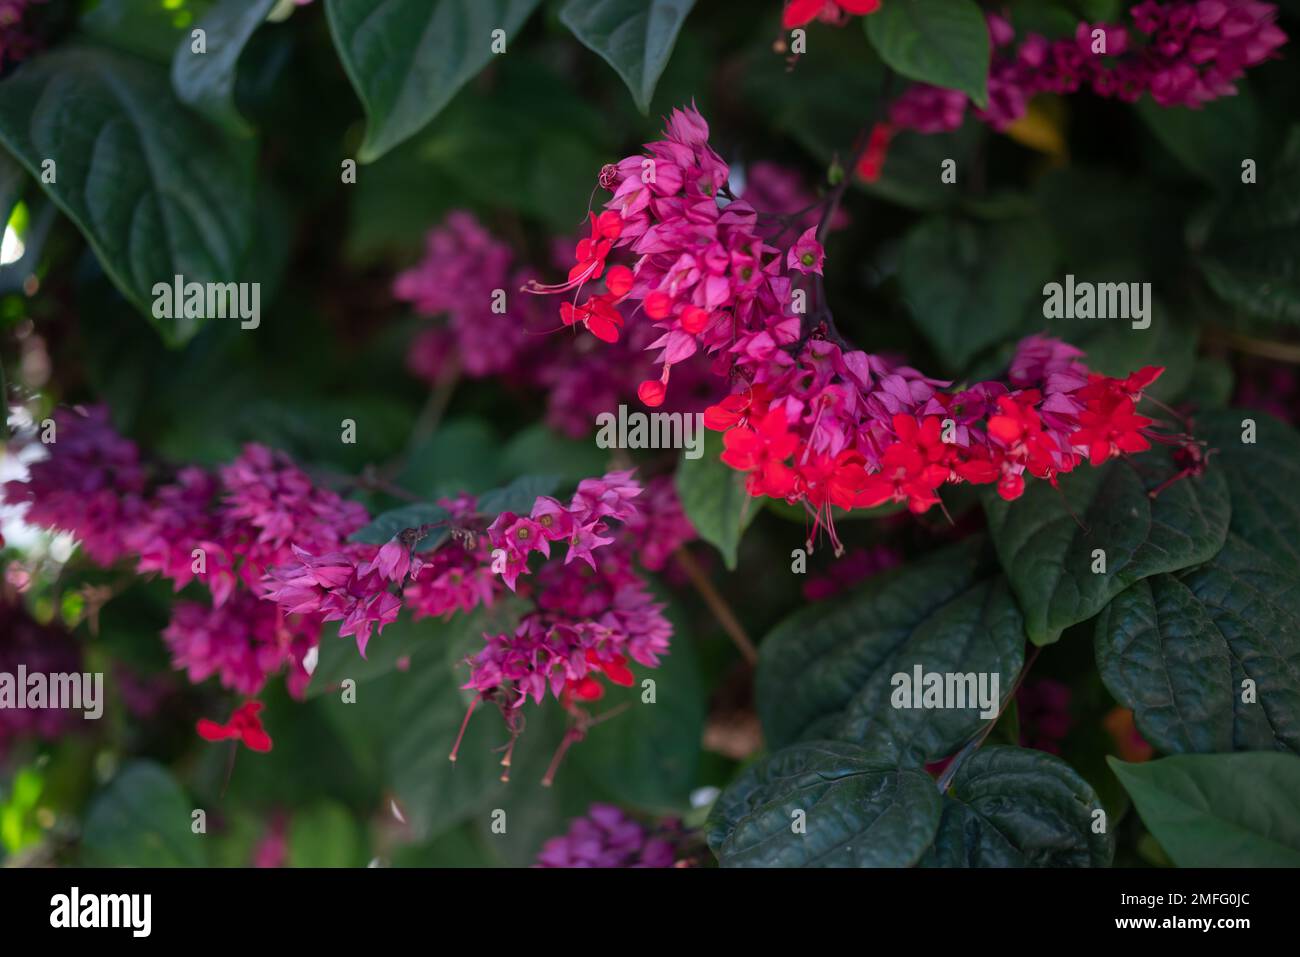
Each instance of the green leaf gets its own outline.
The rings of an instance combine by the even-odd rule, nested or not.
[[[990,39],[983,12],[973,0],[893,0],[863,21],[867,35],[884,62],[904,76],[913,80],[964,92],[981,108],[988,106],[987,79],[990,61]]]
[[[344,867],[358,867],[365,863],[361,835],[357,822],[347,808],[336,802],[317,802],[305,808],[295,808],[290,821],[288,848],[288,865],[295,868]]]
[[[135,307],[150,317],[153,285],[182,274],[186,282],[228,282],[240,280],[254,220],[251,143],[237,144],[220,136],[165,93],[168,88],[165,70],[122,54],[92,47],[64,46],[31,60],[0,85],[0,140],[38,180],[44,160],[55,160],[56,182],[41,185],[84,234],[110,278]],[[152,319],[163,338],[181,344],[197,331],[199,319]]]
[[[706,689],[684,615],[670,603],[668,614],[673,626],[672,648],[656,669],[649,670],[633,665],[638,680],[631,688],[610,687],[596,709],[601,714],[614,714],[617,708],[627,709],[593,728],[574,750],[573,759],[589,777],[621,802],[667,812],[681,812],[689,808],[689,798],[699,767],[707,704]],[[644,680],[653,679],[654,701],[645,702]]]
[[[335,691],[345,679],[352,679],[359,685],[392,672],[402,662],[432,656],[451,661],[461,657],[460,653],[469,643],[481,641],[483,632],[512,631],[520,616],[521,601],[511,598],[497,600],[491,608],[480,607],[469,613],[457,613],[447,620],[431,619],[412,620],[409,614],[405,614],[373,636],[367,646],[367,658],[360,657],[354,637],[337,635],[337,626],[327,628],[321,639],[317,661],[307,693],[309,698]]]
[[[1300,577],[1282,568],[1268,555],[1234,533],[1212,562],[1174,575],[1158,575],[1123,592],[1098,619],[1095,640],[1099,667],[1108,688],[1122,704],[1134,710],[1139,731],[1154,745],[1165,753],[1287,749],[1300,753]],[[1255,682],[1252,700],[1243,700],[1245,679]]]
[[[557,476],[561,482],[577,484],[582,479],[603,474],[608,464],[608,453],[595,447],[591,441],[580,441],[560,435],[544,424],[538,423],[515,434],[500,450],[501,465],[506,474],[524,474],[538,472]]]
[[[412,840],[422,840],[448,830],[476,814],[501,805],[508,795],[523,800],[542,800],[548,793],[539,783],[562,735],[562,715],[550,700],[539,707],[527,705],[526,727],[514,751],[510,784],[501,783],[503,747],[510,737],[498,708],[482,704],[476,706],[459,747],[457,762],[448,759],[473,696],[459,690],[469,674],[465,667],[454,668],[445,656],[421,653],[413,657],[408,671],[394,671],[359,686],[355,705],[322,699],[335,713],[340,730],[353,737],[356,747],[371,755],[379,775],[411,829]]]
[[[767,741],[775,748],[812,738],[848,741],[892,760],[915,764],[948,756],[986,723],[978,707],[931,709],[894,707],[894,674],[905,674],[910,681],[918,664],[924,672],[997,674],[999,700],[1009,694],[1023,661],[1024,635],[1022,618],[1003,577],[998,575],[985,539],[967,541],[871,579],[845,597],[805,607],[779,624],[761,643],[756,689],[758,708]]]
[[[1195,110],[1162,108],[1147,96],[1134,105],[1138,114],[1160,142],[1189,170],[1216,188],[1229,189],[1240,182],[1243,158],[1255,156],[1257,151],[1259,118],[1255,100],[1244,83],[1236,94],[1210,102]]]
[[[366,134],[357,158],[364,163],[371,162],[424,127],[447,105],[457,91],[492,59],[493,30],[502,30],[510,43],[540,0],[390,0],[377,6],[372,0],[326,0],[326,12],[336,49],[368,116]]]
[[[494,517],[504,512],[513,512],[519,514],[529,514],[538,496],[551,496],[560,485],[560,478],[550,475],[527,475],[516,479],[504,487],[488,491],[479,497],[477,508],[482,515]]]
[[[187,0],[183,3],[143,3],[138,0],[98,0],[78,20],[78,29],[101,45],[110,46],[162,65],[170,63],[178,43],[213,5],[212,0]]]
[[[381,513],[368,524],[351,535],[349,541],[382,546],[403,531],[446,521],[449,516],[447,510],[438,505],[427,503],[414,503]],[[430,550],[446,539],[449,530],[445,527],[430,530],[416,545],[417,550]]]
[[[1050,276],[1056,259],[1050,235],[1038,220],[1016,220],[980,226],[944,217],[934,217],[922,221],[907,234],[902,247],[899,277],[903,295],[915,321],[949,369],[960,371],[978,352],[1006,338],[1020,325],[1029,306],[1036,301],[1043,282]]]
[[[702,455],[697,459],[682,459],[676,474],[676,488],[684,510],[700,536],[721,551],[727,570],[736,568],[740,538],[760,509],[761,503],[753,500],[746,490],[744,474],[725,465],[720,459],[723,446],[721,434],[708,430],[704,437]]]
[[[1193,433],[1207,441],[1213,450],[1207,468],[1225,474],[1231,494],[1232,508],[1231,530],[1268,555],[1281,566],[1300,577],[1300,501],[1294,493],[1300,486],[1300,433],[1269,414],[1254,410],[1235,409],[1204,413],[1196,417]],[[1246,420],[1254,424],[1254,442],[1243,441],[1247,434]]]
[[[1060,493],[1046,481],[1028,480],[1024,496],[1011,503],[988,491],[983,498],[995,549],[1024,613],[1029,638],[1038,645],[1054,642],[1066,627],[1091,618],[1125,588],[1151,575],[1180,569],[1211,559],[1226,539],[1230,510],[1226,480],[1215,470],[1175,482],[1153,499],[1147,493],[1178,472],[1169,452],[1161,446],[1139,455],[1119,459],[1095,469],[1085,463],[1059,478]],[[1104,571],[1092,571],[1101,567],[1098,548],[1104,553]]]
[[[198,21],[197,26],[205,31],[206,52],[195,54],[189,34],[177,45],[171,65],[172,84],[178,98],[230,132],[242,135],[252,133],[251,128],[240,114],[234,102],[234,88],[239,57],[254,32],[264,23],[276,0],[220,0]]]
[[[942,816],[933,846],[922,863],[927,866],[964,867],[1108,867],[1114,854],[1113,827],[1107,826],[1102,833],[1094,833],[1094,812],[1103,807],[1092,787],[1065,762],[1044,752],[1013,747],[986,746],[975,753],[960,767],[944,797]]]
[[[1271,753],[1243,753],[1237,754],[1181,755],[1134,765],[1110,759],[1110,766],[1133,799],[1142,820],[1170,858],[1180,867],[1300,867],[1300,815],[1296,815],[1296,795],[1300,793],[1300,756]]]
[[[1199,258],[1200,265],[1212,289],[1229,304],[1263,319],[1300,323],[1300,127],[1294,127],[1281,156],[1258,164],[1256,184],[1240,184],[1235,192],[1223,201]]]
[[[784,749],[746,769],[717,800],[708,823],[708,843],[723,867],[906,867],[918,862],[933,838],[939,821],[941,800],[932,778],[922,770],[899,768],[865,750],[842,742],[809,742]],[[803,811],[803,833],[799,833],[800,815]]]
[[[560,12],[560,19],[583,44],[606,60],[626,83],[642,113],[648,113],[655,86],[667,63],[682,24],[694,5],[695,0],[569,0]]]
[[[86,815],[82,840],[83,864],[96,867],[203,867],[206,836],[191,832],[192,803],[168,770],[154,762],[138,760],[127,764],[92,801]]]

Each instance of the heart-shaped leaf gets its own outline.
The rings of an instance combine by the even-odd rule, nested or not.
[[[1150,575],[1178,570],[1208,560],[1220,549],[1226,537],[1230,511],[1226,480],[1217,469],[1175,482],[1152,499],[1147,493],[1179,471],[1170,454],[1162,447],[1095,468],[1083,464],[1059,480],[1060,493],[1046,481],[1030,481],[1022,498],[1008,503],[990,492],[984,499],[991,535],[1001,562],[1024,612],[1029,637],[1037,644],[1053,643],[1066,627],[1091,618],[1122,590]]]
[[[667,63],[681,26],[696,0],[569,0],[560,12],[560,19],[584,45],[604,58],[626,83],[641,113],[648,113],[655,86]]]
[[[366,133],[357,159],[370,163],[421,129],[446,106],[456,92],[482,69],[494,55],[494,42],[503,53],[540,0],[388,0],[378,5],[371,0],[326,0],[326,11],[336,49],[368,116]]]
[[[841,599],[805,607],[781,623],[761,642],[757,686],[758,707],[767,740],[776,748],[814,737],[849,741],[892,760],[915,764],[948,756],[987,722],[978,699],[981,688],[989,692],[994,713],[1010,690],[1023,662],[1024,634],[1022,617],[1005,581],[997,572],[986,541],[976,538],[874,578]],[[967,695],[965,707],[912,708],[924,689],[914,686],[916,669],[925,674],[972,676],[952,686]],[[895,707],[898,695],[907,706]]]
[[[983,12],[973,0],[888,0],[878,12],[862,20],[868,37],[883,60],[902,75],[913,80],[964,92],[981,108],[988,106],[987,79],[989,69],[991,43]]]
[[[1044,752],[1019,748],[986,746],[971,756],[958,771],[944,799],[942,818],[932,847],[922,863],[927,866],[958,867],[1104,867],[1110,864],[1114,851],[1113,827],[1098,813],[1103,807],[1091,786],[1063,761]]]
[[[1232,533],[1222,551],[1209,563],[1171,575],[1158,575],[1123,592],[1097,620],[1096,652],[1103,679],[1118,701],[1134,710],[1139,731],[1154,745],[1165,753],[1287,749],[1300,753],[1300,578],[1242,538]]]
[[[0,140],[40,182],[45,161],[53,160],[53,181],[41,186],[81,230],[113,282],[138,309],[151,316],[154,285],[181,274],[186,282],[232,282],[241,279],[254,221],[253,143],[228,140],[170,97],[166,69],[121,53],[88,46],[62,46],[33,59],[0,84]],[[171,343],[182,343],[197,331],[200,319],[153,319],[160,333]]]
[[[1144,823],[1171,859],[1180,867],[1300,867],[1300,817],[1297,813],[1297,797],[1300,793],[1300,756],[1276,753],[1241,753],[1237,754],[1181,755],[1134,765],[1109,758],[1109,764],[1133,800]]]
[[[745,770],[716,802],[708,823],[708,843],[723,867],[901,867],[913,865],[928,848],[937,828],[942,801],[931,777],[920,770],[891,766],[888,761],[852,745],[838,742],[810,742],[783,749]]]

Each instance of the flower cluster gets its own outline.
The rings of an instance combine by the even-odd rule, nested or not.
[[[43,625],[34,620],[16,597],[0,594],[0,675],[17,676],[20,664],[31,674],[75,673],[81,671],[81,655],[77,644],[67,632],[54,625]],[[0,710],[0,759],[4,756],[11,740],[31,736],[53,741],[84,724],[81,712],[51,707],[18,708],[9,700]],[[13,684],[10,692],[25,696],[27,689]]]
[[[89,558],[102,566],[132,557],[138,574],[157,574],[172,581],[176,592],[195,581],[207,588],[211,601],[180,600],[173,604],[171,620],[163,634],[175,664],[196,683],[215,675],[222,685],[246,695],[257,694],[269,676],[286,669],[290,691],[301,694],[309,678],[303,659],[319,639],[321,616],[282,612],[264,601],[267,570],[293,560],[295,546],[324,552],[338,547],[369,518],[363,507],[317,487],[285,454],[251,444],[233,462],[212,472],[192,467],[181,468],[169,482],[152,483],[135,444],[114,432],[104,407],[81,410],[62,409],[55,413],[46,457],[31,463],[27,480],[6,483],[3,492],[5,502],[26,505],[26,521],[73,534]]]
[[[646,326],[609,349],[597,348],[600,343],[585,336],[563,345],[541,331],[545,322],[533,298],[505,295],[531,280],[531,272],[513,267],[514,254],[508,245],[492,237],[468,211],[455,211],[427,235],[425,258],[397,276],[392,289],[396,299],[409,303],[418,314],[429,317],[444,316],[445,321],[418,334],[408,355],[408,369],[432,383],[443,379],[454,367],[469,378],[498,377],[509,386],[535,388],[547,393],[547,423],[574,438],[588,435],[598,414],[630,399],[635,392],[627,387],[628,368],[637,368],[647,375],[653,366],[643,352],[655,336]],[[707,373],[684,385],[675,411],[699,411],[712,398]],[[788,198],[799,195],[783,182],[779,186]],[[758,183],[770,182],[765,174]]]
[[[838,553],[832,510],[902,503],[919,513],[939,503],[939,489],[948,482],[995,483],[1004,499],[1022,494],[1025,473],[1051,481],[1087,459],[1092,465],[1148,447],[1153,421],[1135,412],[1143,391],[1163,371],[1152,366],[1121,380],[1090,373],[1077,349],[1044,336],[1022,341],[1006,382],[982,382],[959,388],[851,347],[822,324],[814,327],[795,304],[820,291],[807,274],[820,274],[825,254],[811,228],[784,247],[766,241],[752,206],[726,197],[729,169],[708,145],[708,125],[695,109],[673,111],[663,140],[601,172],[601,184],[614,193],[601,214],[591,216],[591,236],[579,243],[567,283],[532,291],[575,292],[575,300],[560,306],[564,322],[598,326],[602,337],[619,337],[623,324],[608,318],[610,308],[636,306],[661,335],[652,343],[663,373],[639,386],[640,399],[650,407],[663,403],[672,368],[701,351],[712,357],[711,369],[734,382],[732,394],[705,411],[705,426],[725,433],[722,461],[746,474],[749,493],[803,504],[819,530],[824,524]],[[601,280],[605,288],[575,305],[584,288]]]
[[[38,44],[29,22],[25,23],[24,19],[34,5],[44,4],[47,0],[0,0],[0,69],[8,62],[12,63],[24,59],[34,51]]]
[[[1016,45],[1013,27],[1004,17],[987,14],[993,54],[988,80],[988,106],[975,115],[1001,131],[1023,116],[1031,98],[1041,93],[1068,94],[1087,88],[1097,95],[1133,103],[1147,92],[1160,107],[1196,107],[1236,92],[1235,83],[1247,69],[1268,60],[1288,38],[1276,24],[1277,6],[1255,0],[1187,0],[1165,3],[1146,0],[1130,8],[1132,31],[1123,25],[1079,22],[1074,36],[1052,40],[1031,33]],[[920,84],[910,87],[890,107],[890,122],[896,127],[930,133],[957,129],[964,118],[968,98],[961,92]]]
[[[421,532],[415,529],[416,537],[397,536],[382,546],[352,543],[316,555],[308,548],[294,547],[292,558],[268,570],[264,581],[266,598],[279,605],[285,614],[310,616],[324,622],[340,621],[339,636],[353,636],[363,658],[371,636],[396,620],[404,604],[415,618],[443,616],[491,604],[496,593],[484,543],[461,538],[457,547],[442,548],[423,557],[415,552]],[[475,501],[469,496],[439,501],[448,514],[447,525],[457,528],[467,527],[475,515]]]
[[[683,835],[680,824],[673,820],[664,821],[652,829],[629,817],[616,806],[604,804],[592,804],[586,816],[573,820],[566,834],[546,840],[538,857],[536,866],[543,868],[661,868],[674,866]]]
[[[543,563],[535,581],[537,610],[523,617],[513,633],[488,636],[486,647],[473,659],[471,677],[465,687],[478,691],[483,698],[497,698],[506,708],[517,709],[530,697],[539,704],[548,690],[559,700],[595,701],[604,695],[599,675],[623,687],[633,684],[628,658],[653,668],[667,649],[672,629],[631,562],[637,536],[615,533],[607,522],[630,523],[642,514],[633,501],[644,491],[628,472],[612,472],[599,479],[583,480],[568,507],[549,497],[539,497],[527,518],[505,512],[487,530],[503,577],[512,591],[533,550],[550,557],[550,543],[566,543],[565,561]]]

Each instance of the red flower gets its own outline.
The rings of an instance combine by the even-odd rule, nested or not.
[[[1102,464],[1114,455],[1144,451],[1151,446],[1141,431],[1152,423],[1152,419],[1136,414],[1133,400],[1120,393],[1089,402],[1087,408],[1078,416],[1082,427],[1071,435],[1071,444],[1088,450],[1089,460],[1094,467]],[[1113,379],[1121,389],[1123,384]]]
[[[246,702],[236,709],[227,724],[223,725],[205,718],[199,719],[196,728],[198,733],[204,740],[212,742],[230,739],[239,739],[250,749],[257,752],[269,752],[272,748],[272,740],[263,727],[258,713],[263,707],[263,703],[255,700]]]
[[[859,177],[868,182],[876,182],[882,173],[889,146],[895,131],[890,123],[881,121],[875,124],[870,134],[867,146],[857,163],[856,172]]]
[[[827,504],[848,510],[853,508],[859,494],[867,482],[868,476],[865,466],[865,460],[861,453],[846,449],[834,457],[824,454],[812,456],[797,467],[797,489],[805,495],[809,503],[818,511]]]
[[[740,392],[729,395],[716,405],[708,407],[704,413],[704,426],[715,431],[725,431],[739,424],[745,424],[752,418],[761,418],[766,412],[771,398],[769,389],[764,384],[758,384]]]
[[[583,281],[600,277],[605,267],[605,260],[612,248],[613,242],[621,233],[623,224],[621,216],[615,210],[606,210],[597,217],[595,213],[590,213],[591,237],[580,240],[575,249],[575,257],[577,261],[568,274],[570,282]]]
[[[880,8],[881,0],[788,0],[784,9],[782,23],[785,30],[803,26],[816,18],[836,22],[847,15],[867,15],[875,12]]]
[[[863,507],[872,507],[888,501],[906,502],[910,510],[916,513],[923,512],[939,501],[935,491],[948,477],[950,467],[939,460],[946,455],[940,439],[940,420],[934,416],[927,417],[919,426],[913,417],[899,414],[893,417],[894,428],[899,440],[886,447],[881,457],[881,470],[867,477],[856,504]]]
[[[784,462],[794,451],[800,441],[796,435],[788,431],[785,413],[779,408],[770,410],[752,427],[738,426],[725,433],[722,461],[734,468],[750,473],[747,484],[750,495],[783,498],[793,491],[795,472]]]
[[[612,297],[604,294],[596,294],[589,298],[586,303],[575,306],[568,302],[562,303],[560,307],[561,318],[565,326],[580,322],[596,337],[608,343],[614,343],[618,341],[620,330],[623,324],[623,318],[615,307]]]

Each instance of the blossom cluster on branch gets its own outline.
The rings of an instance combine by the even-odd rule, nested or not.
[[[1247,70],[1269,59],[1288,38],[1276,24],[1277,6],[1255,0],[1190,0],[1168,4],[1147,0],[1130,8],[1132,25],[1079,22],[1074,36],[1052,40],[1031,32],[1017,44],[1011,22],[995,13],[986,14],[994,54],[988,76],[988,107],[975,110],[977,117],[1002,131],[1024,115],[1031,99],[1040,93],[1069,94],[1085,89],[1103,97],[1135,102],[1148,92],[1160,107],[1197,107],[1237,92],[1235,84]],[[962,125],[968,103],[966,93],[915,83],[890,105],[889,118],[894,127],[928,133],[951,131]]]
[[[548,688],[566,703],[597,700],[604,693],[599,678],[630,685],[629,658],[652,668],[667,649],[672,630],[633,559],[653,571],[695,534],[666,476],[641,486],[627,470],[580,482],[568,505],[546,495],[537,499],[528,515],[480,515],[477,499],[467,494],[442,500],[447,534],[426,550],[419,544],[430,529],[406,529],[381,546],[348,540],[370,520],[365,508],[315,484],[283,453],[250,444],[232,463],[212,471],[186,466],[162,481],[141,460],[137,445],[114,432],[105,407],[57,410],[45,456],[32,462],[26,479],[5,484],[3,501],[24,506],[27,522],[75,535],[90,560],[105,566],[127,560],[138,575],[162,575],[179,591],[194,583],[208,591],[208,601],[178,598],[163,636],[176,667],[196,683],[215,676],[222,685],[247,697],[259,693],[269,676],[285,671],[290,693],[301,695],[310,677],[307,662],[326,622],[340,621],[340,636],[353,636],[363,657],[369,640],[405,608],[412,618],[444,617],[489,605],[508,588],[534,603],[511,634],[484,634],[485,648],[473,658],[467,687],[513,712],[530,696],[539,703]],[[528,559],[535,550],[550,558],[551,543],[566,548],[565,558],[544,563],[528,578]]]
[[[708,144],[708,125],[694,107],[671,113],[663,139],[601,171],[600,183],[613,194],[602,213],[590,215],[591,235],[578,244],[567,282],[549,286],[530,283],[529,292],[573,294],[559,309],[565,325],[584,325],[602,340],[619,340],[627,327],[651,325],[658,335],[650,344],[661,374],[640,384],[637,394],[650,407],[664,402],[673,370],[698,353],[708,358],[710,370],[732,384],[731,394],[705,412],[705,426],[725,432],[723,462],[746,474],[749,493],[803,504],[817,529],[825,526],[838,552],[832,509],[864,508],[896,501],[920,513],[939,503],[939,488],[948,483],[994,484],[1007,500],[1022,495],[1026,474],[1051,481],[1086,461],[1099,466],[1113,456],[1148,449],[1155,421],[1136,412],[1144,390],[1163,372],[1151,366],[1119,379],[1089,371],[1078,348],[1040,335],[1022,340],[1005,380],[957,386],[852,347],[836,332],[819,282],[825,256],[815,227],[787,241],[747,202],[728,196],[729,167]]]

